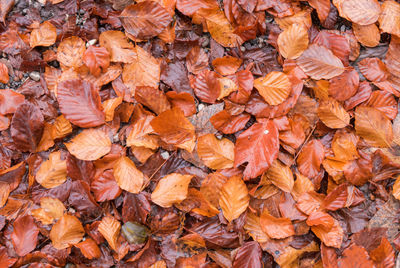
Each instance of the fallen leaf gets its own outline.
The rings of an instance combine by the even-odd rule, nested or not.
[[[219,140],[212,134],[208,134],[198,138],[197,145],[197,152],[200,158],[205,164],[207,166],[212,169],[220,169],[229,168],[233,167],[234,159],[234,144],[229,140],[225,138]]]
[[[268,210],[264,209],[260,217],[260,222],[262,230],[268,235],[268,237],[275,239],[282,239],[294,235],[295,233],[294,227],[290,219],[286,218],[277,218],[269,214]]]
[[[39,232],[39,229],[35,223],[33,217],[29,215],[24,216],[20,217],[13,223],[13,230],[10,236],[13,245],[16,252],[19,256],[24,256],[26,255],[35,249]]]
[[[338,102],[333,99],[330,99],[325,101],[321,102],[318,108],[318,112],[317,112],[320,119],[327,127],[335,129],[339,128],[343,128],[350,124],[350,116],[346,111]]]
[[[67,166],[66,159],[61,159],[61,151],[57,151],[49,154],[49,159],[42,163],[37,173],[35,178],[37,182],[41,185],[46,188],[53,188],[58,186],[65,182],[67,178]]]
[[[162,207],[171,207],[173,204],[182,202],[187,197],[188,189],[189,184],[193,176],[191,175],[184,175],[177,173],[171,173],[161,179],[154,190],[151,195],[151,200],[156,204]]]
[[[247,207],[248,207],[250,198],[248,194],[248,190],[245,184],[240,176],[234,176],[229,178],[227,182],[222,186],[220,194],[219,203],[223,213],[224,217],[230,222],[233,220],[238,218],[242,213],[246,211]]]
[[[99,258],[101,257],[101,253],[100,248],[99,248],[94,240],[90,238],[86,238],[85,240],[75,245],[78,249],[79,248],[83,255],[88,259],[94,259]]]
[[[120,188],[129,192],[137,194],[141,191],[144,181],[144,176],[142,172],[136,168],[135,164],[127,157],[123,156],[115,163],[114,168],[114,176]]]
[[[294,184],[294,180],[292,172],[289,166],[287,166],[283,164],[278,160],[274,160],[274,161],[271,166],[263,176],[267,176],[265,177],[273,184],[280,189],[285,192],[292,192]]]
[[[83,57],[86,49],[85,42],[80,38],[76,36],[72,36],[64,39],[62,41],[59,45],[57,51],[57,59],[61,64],[67,68],[71,68],[69,67],[76,68],[81,67],[83,64]]]
[[[114,251],[117,251],[118,242],[117,241],[120,234],[121,225],[120,222],[113,217],[111,216],[105,216],[101,221],[99,225],[98,226],[98,232],[100,232]]]
[[[60,250],[70,247],[72,245],[78,244],[82,239],[85,233],[82,224],[77,217],[66,214],[64,214],[53,226],[50,232],[50,237],[53,247]]]
[[[271,72],[264,77],[254,80],[254,87],[258,90],[260,94],[265,100],[268,104],[273,105],[277,105],[283,102],[289,95],[292,90],[292,85],[287,75],[281,72]]]
[[[30,37],[30,46],[33,48],[37,46],[49,46],[53,45],[56,41],[57,35],[57,29],[52,23],[48,21],[44,21],[44,22],[40,24],[38,28],[32,30]]]
[[[314,139],[308,142],[302,149],[298,156],[297,161],[299,171],[305,176],[309,178],[313,178],[318,175],[321,169],[320,165],[321,165],[324,158],[325,157],[324,152],[324,148],[322,144],[319,140]]]
[[[89,68],[91,74],[95,76],[99,76],[101,72],[107,69],[110,64],[110,55],[106,48],[102,47],[89,46],[87,50],[85,52],[83,56],[83,61],[85,65]]]
[[[2,83],[7,84],[9,80],[9,75],[7,66],[5,64],[0,62],[0,83]]]
[[[294,23],[286,29],[281,33],[279,35],[277,41],[280,53],[282,54],[282,56],[288,59],[296,59],[301,56],[301,55],[307,48],[309,43],[309,39],[307,29],[303,25]]]

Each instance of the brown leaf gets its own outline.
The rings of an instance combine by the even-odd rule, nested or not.
[[[367,142],[373,146],[380,147],[390,147],[393,139],[393,134],[392,125],[389,119],[380,111],[375,108],[371,107],[363,107],[361,106],[356,108],[355,115],[355,126],[356,132],[360,137],[364,138]]]
[[[171,106],[165,94],[161,91],[156,88],[150,87],[137,87],[135,91],[135,99],[144,106],[148,107],[151,110],[157,114],[159,114],[171,108]]]
[[[118,197],[121,193],[122,191],[118,185],[113,175],[113,171],[111,170],[106,170],[91,180],[91,186],[90,188],[93,193],[95,198],[97,202],[103,202],[109,200],[113,200]]]
[[[44,22],[40,24],[38,28],[34,29],[31,33],[30,38],[30,46],[33,48],[37,46],[50,46],[54,44],[56,40],[57,36],[57,30],[55,26],[50,22],[48,21],[44,21]]]
[[[83,255],[88,259],[94,259],[99,258],[101,257],[101,253],[100,248],[99,248],[94,240],[90,238],[86,238],[85,240],[75,245],[75,246],[79,248]]]
[[[72,80],[67,80],[59,83],[57,87],[57,99],[59,103],[60,110],[66,118],[72,123],[81,127],[85,127],[85,128],[98,126],[105,123],[105,115],[102,109],[99,93],[92,83],[78,79],[74,79]]]
[[[336,219],[332,219],[334,220],[333,226],[329,228],[326,227],[322,225],[312,226],[311,229],[314,234],[327,246],[336,248],[340,248],[342,243],[343,237],[343,230]]]
[[[219,203],[223,213],[224,217],[230,222],[233,220],[238,218],[242,213],[246,211],[247,207],[248,207],[250,198],[248,194],[248,190],[245,184],[240,176],[234,176],[229,178],[227,182],[222,186],[220,194]]]
[[[320,170],[320,166],[325,156],[324,152],[324,148],[322,144],[319,140],[314,139],[308,142],[302,149],[298,156],[297,161],[299,171],[305,176],[309,178],[313,178],[319,174]]]
[[[162,207],[171,207],[173,204],[182,202],[187,197],[188,189],[189,184],[193,176],[191,175],[184,175],[176,173],[171,173],[161,179],[154,190],[151,195],[151,200],[156,204]]]
[[[0,62],[0,83],[2,83],[7,84],[9,80],[8,68],[7,67],[4,63]]]
[[[35,152],[40,141],[42,136],[44,125],[44,118],[41,111],[38,107],[30,103],[26,102],[18,106],[14,114],[11,122],[10,131],[13,140],[17,148],[22,151],[26,151]]]
[[[370,268],[374,267],[373,263],[370,258],[369,259],[368,253],[363,247],[353,244],[346,248],[347,249],[343,251],[343,258],[339,259],[339,263],[338,263],[340,268],[349,267],[355,267]]]
[[[111,151],[111,141],[108,135],[104,130],[100,129],[86,129],[73,138],[70,142],[65,144],[69,152],[77,158],[81,160],[96,160]]]
[[[128,39],[124,33],[120,31],[105,31],[100,34],[99,39],[100,46],[106,48],[110,55],[110,60],[113,62],[117,62],[130,63],[134,62],[137,58],[137,54],[132,43],[129,42]]]
[[[32,216],[27,215],[18,218],[13,225],[13,231],[10,236],[12,242],[16,253],[20,256],[24,256],[26,255],[35,249],[37,242],[37,238],[39,233],[39,229],[35,223]]]
[[[164,7],[158,3],[153,1],[145,1],[141,2],[127,6],[122,12],[119,17],[126,32],[132,35],[136,38],[141,39],[149,39],[161,33],[167,26],[172,20],[172,17]]]
[[[217,58],[212,61],[212,65],[213,65],[215,71],[221,75],[225,76],[234,74],[238,70],[241,65],[243,61],[244,60],[235,57],[229,56],[225,56],[221,58]]]
[[[210,121],[215,128],[221,132],[225,134],[232,134],[240,130],[242,130],[250,119],[250,115],[245,113],[237,115],[231,115],[228,111],[224,110],[214,115],[210,118]]]
[[[309,39],[307,29],[304,25],[294,23],[290,26],[281,33],[280,33],[278,37],[277,42],[279,48],[279,52],[283,55],[282,56],[288,59],[296,59],[301,56],[301,55],[307,48],[309,43]]]
[[[142,172],[136,168],[135,164],[129,158],[124,156],[119,159],[114,166],[114,176],[116,181],[120,188],[129,192],[137,194],[141,191],[144,181],[144,176]]]
[[[389,77],[389,73],[387,68],[385,64],[378,58],[366,58],[362,60],[358,63],[358,64],[360,72],[369,80],[373,82],[381,82],[385,81]]]
[[[225,138],[219,140],[212,134],[208,134],[198,138],[197,145],[197,152],[200,158],[205,164],[208,167],[212,169],[220,169],[229,168],[233,167],[234,157],[234,144],[229,140]]]
[[[61,64],[67,68],[71,67],[76,68],[81,67],[83,64],[83,58],[86,48],[85,43],[81,38],[74,36],[63,39],[62,41],[59,45],[57,51],[57,59]]]
[[[219,81],[219,75],[215,72],[205,69],[197,74],[197,76],[193,78],[191,82],[191,86],[193,87],[195,95],[202,101],[208,103],[215,103],[221,92],[221,89]]]
[[[369,47],[376,47],[379,43],[381,38],[379,28],[375,25],[377,24],[363,25],[359,25],[355,23],[353,23],[353,32],[358,41],[363,45]]]
[[[195,101],[192,95],[186,92],[176,93],[178,92],[172,91],[168,91],[166,94],[167,97],[169,102],[171,103],[172,107],[177,107],[181,109],[184,113],[185,117],[190,116],[196,113],[196,106]]]
[[[347,67],[343,73],[337,76],[330,80],[330,83],[328,91],[331,96],[335,99],[339,101],[344,101],[348,99],[354,95],[356,93],[359,86],[359,75],[357,71],[353,68],[352,68]]]
[[[344,69],[343,63],[328,49],[322,46],[312,44],[303,53],[297,60],[298,66],[308,75],[312,78],[317,80],[324,79],[329,79],[339,75],[343,73]]]
[[[55,120],[52,126],[51,133],[52,138],[55,139],[63,138],[64,137],[71,133],[72,133],[72,126],[70,122],[66,119],[64,115],[59,115]]]
[[[329,100],[321,102],[319,107],[318,108],[318,115],[321,121],[327,126],[334,129],[347,127],[346,126],[350,124],[350,116],[345,110],[338,102],[333,99],[329,99]]]
[[[269,168],[273,161],[277,156],[279,148],[279,144],[278,131],[273,121],[269,120],[253,124],[250,128],[240,134],[235,145],[235,159],[234,164],[236,167],[245,163],[248,163],[244,171],[244,176],[247,178],[254,178],[260,175]]]
[[[278,239],[282,239],[294,235],[295,233],[294,227],[290,219],[286,218],[277,218],[269,214],[268,210],[264,208],[264,210],[260,217],[260,222],[262,230],[271,238]]]
[[[258,90],[260,94],[265,100],[268,104],[273,105],[277,105],[283,102],[289,95],[292,90],[292,85],[287,75],[281,72],[271,72],[264,77],[254,80],[254,87]]]
[[[64,249],[76,244],[80,242],[84,236],[85,232],[81,223],[76,217],[71,215],[65,214],[54,224],[50,232],[50,238],[52,242],[53,247],[57,249]]]
[[[83,61],[85,65],[89,68],[90,73],[94,75],[95,76],[99,76],[101,72],[107,69],[110,63],[110,55],[106,48],[102,47],[89,46],[87,50],[85,52],[83,56]]]
[[[53,188],[58,186],[65,182],[67,178],[67,164],[65,158],[63,161],[61,158],[61,151],[57,151],[53,152],[49,155],[49,159],[42,163],[37,173],[35,178],[37,182],[46,188]]]

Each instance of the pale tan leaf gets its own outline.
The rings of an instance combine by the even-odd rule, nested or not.
[[[66,160],[61,160],[61,151],[57,151],[51,153],[48,160],[44,161],[41,165],[36,175],[36,181],[44,187],[47,188],[53,188],[58,186],[65,182],[67,178],[67,167]]]
[[[225,218],[230,222],[233,220],[238,218],[247,208],[249,204],[250,199],[248,194],[248,190],[245,184],[240,176],[236,175],[229,178],[227,182],[223,186],[221,190],[221,195],[219,200],[219,204],[221,208]]]
[[[268,104],[273,105],[277,105],[283,102],[289,95],[292,89],[291,83],[287,75],[281,72],[273,71],[268,74],[264,77],[259,78],[254,81],[254,87],[258,90],[260,94],[265,100]]]
[[[341,10],[345,18],[351,21],[360,25],[369,25],[375,23],[378,19],[381,11],[379,2],[376,0],[346,0],[341,2]]]
[[[85,160],[89,161],[92,160],[96,160],[108,153],[111,149],[111,141],[108,135],[104,130],[100,129],[85,129],[71,140],[70,142],[65,144],[69,152],[76,157],[81,160]]]
[[[371,145],[377,147],[390,147],[394,137],[392,127],[391,121],[380,111],[375,108],[371,107],[360,106],[356,108],[355,115],[355,126],[356,132],[359,136],[363,138]]]
[[[279,48],[279,52],[283,55],[282,56],[288,59],[297,59],[307,48],[309,43],[309,39],[308,32],[304,25],[297,24],[293,24],[279,34],[277,42]]]
[[[79,219],[74,216],[69,215],[65,214],[54,224],[50,232],[49,236],[52,242],[53,247],[60,250],[67,248],[80,242],[82,239],[85,233],[84,229]]]
[[[388,0],[383,2],[381,7],[382,11],[379,18],[379,26],[382,32],[387,32],[385,33],[393,34],[399,37],[400,37],[400,4],[396,2],[391,0]]]
[[[115,163],[114,168],[114,176],[117,183],[120,188],[127,191],[135,194],[140,192],[142,188],[144,180],[144,176],[142,172],[138,170],[132,160],[125,156],[123,156]]]
[[[219,140],[212,134],[207,134],[198,138],[197,147],[197,152],[200,158],[205,164],[207,166],[212,169],[219,169],[232,168],[234,160],[234,144],[229,140],[225,138]]]
[[[107,216],[103,218],[98,226],[98,230],[103,236],[106,240],[111,248],[115,251],[117,251],[117,246],[118,242],[117,242],[120,232],[121,226],[120,222],[113,217],[111,216]]]
[[[317,111],[319,117],[322,122],[327,126],[334,129],[347,127],[346,126],[349,124],[350,120],[350,116],[342,106],[337,101],[333,99],[328,99],[330,100],[322,101],[320,104]]]
[[[312,78],[318,80],[325,79],[329,79],[339,75],[343,73],[345,69],[340,59],[333,54],[330,50],[323,46],[312,44],[303,53],[297,60],[297,63],[302,70],[308,75]]]
[[[173,204],[182,202],[187,196],[188,191],[188,187],[193,175],[184,175],[177,173],[171,173],[161,179],[160,180],[151,195],[151,200],[156,204],[162,207],[171,207]]]

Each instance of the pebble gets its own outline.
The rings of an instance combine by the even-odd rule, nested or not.
[[[96,44],[97,40],[98,39],[93,39],[89,40],[86,44],[86,47],[88,47]]]
[[[39,81],[40,79],[40,73],[35,71],[36,72],[33,72],[29,73],[29,77],[33,80],[35,81]]]
[[[167,151],[165,151],[161,153],[161,157],[164,159],[168,159],[169,157],[169,152]]]
[[[243,52],[247,49],[243,46],[240,46],[240,50]]]
[[[204,104],[199,104],[198,107],[198,111],[200,111],[204,108]]]

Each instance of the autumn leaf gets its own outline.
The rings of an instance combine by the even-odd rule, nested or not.
[[[91,73],[95,76],[99,76],[101,72],[107,69],[110,63],[110,55],[107,50],[106,48],[102,47],[89,46],[87,50],[85,52],[83,56],[83,60],[84,64],[88,67]]]
[[[389,33],[398,36],[400,35],[400,29],[399,25],[400,19],[399,17],[400,13],[400,4],[394,1],[384,1],[381,6],[381,13],[379,19],[379,27],[383,33],[384,32]]]
[[[343,258],[339,259],[338,263],[339,267],[374,267],[373,263],[370,258],[367,251],[362,247],[355,244],[353,244],[346,248],[343,252]]]
[[[53,226],[50,232],[50,238],[52,242],[53,247],[57,249],[64,249],[76,244],[80,242],[84,236],[85,232],[81,223],[77,217],[66,214],[64,214]]]
[[[101,257],[101,253],[100,248],[99,248],[94,240],[90,238],[86,238],[85,240],[75,245],[78,249],[79,248],[83,255],[88,259],[94,259],[99,258]]]
[[[380,37],[380,32],[378,26],[375,24],[363,25],[359,25],[355,23],[353,23],[353,32],[358,41],[362,44],[367,47],[375,47],[379,44],[381,36]]]
[[[364,138],[367,142],[373,146],[380,147],[390,147],[393,139],[393,134],[392,125],[389,119],[380,111],[372,107],[363,107],[361,106],[356,108],[355,115],[355,126],[356,132],[360,137]]]
[[[291,192],[293,188],[294,184],[294,180],[291,168],[283,164],[278,160],[274,160],[274,161],[271,166],[264,175],[267,179],[269,181],[277,187],[283,191],[287,192]]]
[[[70,142],[65,144],[69,152],[73,155],[79,159],[84,160],[96,160],[101,157],[108,153],[111,149],[111,141],[108,135],[104,130],[100,129],[86,129],[73,138]]]
[[[260,217],[260,222],[262,230],[271,238],[278,239],[282,239],[291,236],[295,234],[294,229],[294,227],[290,219],[286,218],[277,218],[271,215],[265,208]]]
[[[345,110],[338,102],[333,99],[329,99],[329,100],[321,102],[318,108],[318,115],[321,121],[327,126],[334,129],[347,127],[346,126],[350,123],[350,116]]]
[[[121,226],[120,222],[115,219],[114,217],[110,216],[105,216],[101,221],[98,227],[98,232],[100,232],[107,241],[111,248],[115,251],[117,251],[117,242],[120,232]]]
[[[162,207],[171,207],[173,204],[182,202],[187,197],[188,189],[189,184],[193,176],[191,175],[184,175],[177,173],[171,173],[161,179],[154,190],[151,195],[151,200],[156,204]]]
[[[197,145],[197,152],[200,158],[209,168],[216,169],[220,169],[229,168],[233,167],[234,157],[234,144],[229,140],[225,138],[219,140],[212,134],[208,134],[198,138]]]
[[[213,65],[215,71],[221,75],[225,76],[229,75],[233,75],[238,70],[242,63],[242,59],[230,56],[225,56],[221,58],[217,58],[212,61],[212,65]]]
[[[62,115],[59,115],[55,120],[52,126],[51,133],[52,138],[55,139],[63,138],[64,137],[71,133],[73,131],[71,123]]]
[[[95,177],[91,182],[90,187],[92,191],[94,194],[95,200],[98,202],[103,202],[107,200],[113,200],[118,197],[121,193],[122,191],[118,185],[113,175],[113,171],[111,170],[106,170],[100,174]]]
[[[110,55],[110,59],[112,62],[116,62],[131,63],[136,60],[137,56],[136,50],[133,45],[133,44],[128,41],[128,39],[124,33],[120,31],[105,31],[100,34],[99,39],[100,46],[106,48]]]
[[[67,177],[67,164],[65,159],[61,159],[61,151],[57,151],[49,154],[49,159],[42,163],[35,177],[37,182],[46,188],[53,188],[58,186],[66,181]]]
[[[282,54],[282,56],[288,59],[297,59],[307,48],[309,43],[309,39],[307,29],[303,25],[294,23],[286,29],[281,33],[279,35],[277,41],[280,53]]]
[[[340,4],[340,9],[345,18],[349,19],[351,21],[360,25],[369,25],[375,23],[378,19],[381,11],[379,2],[376,0],[349,0],[347,1],[340,1],[339,6]]]
[[[333,226],[329,228],[328,228],[323,225],[312,226],[311,229],[314,234],[327,246],[329,247],[340,248],[343,240],[343,235],[344,233],[342,228],[339,223],[336,219],[332,219],[334,220]]]
[[[247,162],[247,165],[244,171],[244,176],[247,178],[254,178],[260,175],[270,167],[274,159],[276,159],[279,148],[278,130],[273,122],[269,120],[254,124],[248,129],[240,134],[235,145],[235,159],[234,164],[236,167]]]
[[[299,171],[305,176],[309,178],[316,177],[319,172],[321,168],[320,166],[325,156],[324,153],[324,148],[322,144],[319,140],[311,140],[304,146],[298,156],[297,161]]]
[[[0,83],[2,83],[7,84],[9,80],[9,75],[7,66],[5,64],[0,62]]]
[[[232,115],[228,112],[225,110],[222,111],[214,115],[210,118],[210,121],[215,128],[221,132],[225,134],[232,134],[242,129],[246,126],[246,124],[250,119],[250,115],[245,113],[237,115]]]
[[[66,118],[72,123],[81,127],[93,127],[101,125],[105,123],[105,116],[101,104],[99,93],[92,83],[82,80],[75,79],[71,80],[67,80],[59,83],[57,87],[57,99],[60,106],[60,110]]]
[[[357,71],[351,67],[347,67],[343,73],[331,79],[328,90],[329,95],[335,99],[339,101],[346,101],[356,93],[359,86],[359,75]]]
[[[344,67],[342,62],[328,49],[322,46],[312,44],[303,53],[297,60],[297,63],[302,70],[308,75],[312,78],[317,80],[324,79],[329,79],[339,75],[344,72]]]
[[[283,102],[289,95],[292,89],[291,83],[287,75],[281,72],[271,72],[264,77],[256,79],[254,82],[254,87],[258,90],[260,94],[265,100],[268,104],[273,105],[277,105]]]
[[[248,190],[241,177],[239,176],[234,176],[229,178],[227,182],[222,186],[220,194],[219,203],[223,213],[224,217],[230,222],[233,220],[238,218],[248,207],[250,198],[248,194]]]
[[[30,37],[30,46],[33,48],[37,46],[50,46],[54,44],[56,40],[57,36],[57,29],[52,23],[48,21],[44,21],[44,22],[40,24],[38,28],[32,30]]]
[[[202,101],[208,103],[215,103],[221,92],[221,89],[219,81],[219,75],[215,72],[205,69],[199,73],[193,79],[191,85],[197,97]]]
[[[67,68],[71,67],[76,68],[81,67],[83,64],[83,58],[86,48],[85,43],[81,38],[74,36],[66,38],[59,44],[57,52],[57,59],[61,64]]]
[[[120,188],[129,192],[134,193],[139,193],[142,189],[144,181],[144,176],[142,172],[136,168],[135,164],[127,157],[121,157],[114,166],[114,176],[116,181]]]
[[[19,217],[14,223],[13,226],[13,230],[10,236],[12,242],[16,253],[20,256],[24,256],[26,255],[35,249],[39,232],[39,229],[35,223],[33,217],[28,215]]]

